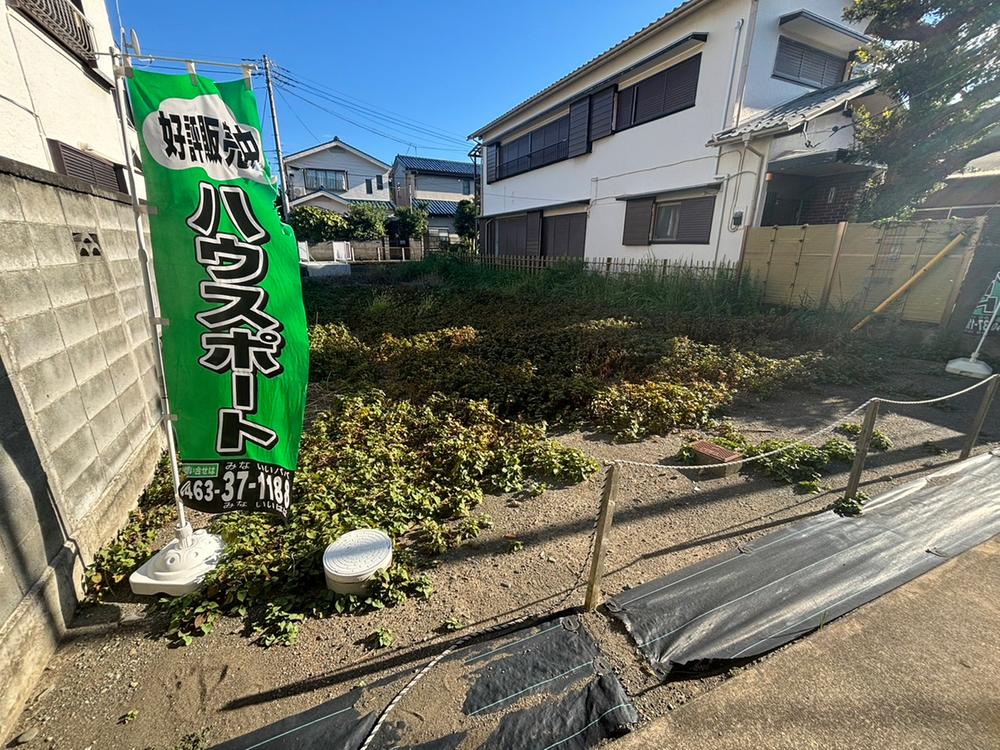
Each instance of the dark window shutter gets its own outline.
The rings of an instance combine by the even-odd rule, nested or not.
[[[569,226],[568,231],[567,255],[573,257],[584,258],[585,247],[587,216],[586,212],[568,215]]]
[[[485,162],[486,179],[487,183],[497,182],[497,168],[498,144],[487,144],[485,148]]]
[[[701,54],[699,54],[680,63],[667,70],[666,91],[664,101],[664,113],[672,113],[691,107],[695,105],[700,67]]]
[[[666,89],[667,70],[638,82],[635,86],[634,124],[639,124],[653,119],[663,114]]]
[[[498,255],[509,256],[525,255],[527,220],[525,216],[497,219],[497,245]]]
[[[635,86],[631,86],[619,91],[618,98],[616,122],[616,130],[622,130],[632,126],[633,122],[633,106],[635,94]]]
[[[526,213],[526,228],[525,253],[530,256],[541,256],[542,239],[541,235],[542,227],[542,214],[539,210]]]
[[[493,243],[493,239],[489,230],[492,224],[486,219],[478,219],[478,234],[480,246],[485,255],[493,255],[494,251]]]
[[[636,199],[627,201],[626,205],[622,245],[650,245],[649,238],[654,200],[650,198],[647,199]]]
[[[383,176],[381,175],[377,175],[376,178],[376,187],[378,190],[382,190],[384,186],[383,180]]]
[[[365,180],[366,192],[367,194],[371,194],[373,191],[372,179],[368,178]]]
[[[589,149],[589,129],[588,124],[589,120],[590,104],[589,98],[584,98],[573,103],[570,108],[569,119],[569,132],[568,157],[574,157],[587,153]]]
[[[823,87],[833,85],[841,81],[845,72],[846,60],[785,37],[779,37],[778,46],[774,69],[776,75],[809,85]]]
[[[681,207],[676,240],[679,243],[708,244],[710,240],[716,195],[685,200],[681,202]]]
[[[613,126],[614,102],[615,87],[609,87],[592,95],[590,99],[590,138],[591,142],[611,135]]]

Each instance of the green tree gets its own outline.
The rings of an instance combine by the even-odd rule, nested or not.
[[[889,217],[917,202],[946,177],[974,158],[1000,149],[1000,51],[1000,4],[994,0],[855,0],[844,16],[848,21],[870,20],[866,31],[877,40],[866,55],[880,86],[897,104],[884,113],[854,113],[861,157],[888,166],[884,181],[872,184],[859,209],[859,219]]]
[[[305,205],[297,207],[291,211],[287,222],[294,230],[297,240],[312,243],[341,240],[345,238],[347,230],[347,223],[343,217],[331,211],[317,207]]]
[[[479,207],[478,200],[470,200],[466,199],[458,203],[454,221],[456,232],[461,238],[471,241],[475,239],[478,233],[478,229]]]
[[[349,240],[361,242],[366,241],[378,241],[386,235],[386,223],[388,219],[388,212],[384,209],[370,204],[357,204],[352,206],[344,218],[346,222],[346,233]]]
[[[428,228],[428,214],[423,204],[416,204],[413,208],[401,207],[397,208],[395,214],[395,220],[398,232],[400,238],[408,238],[423,237]]]

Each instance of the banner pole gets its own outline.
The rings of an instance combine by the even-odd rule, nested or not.
[[[178,514],[177,527],[177,537],[183,547],[190,542],[192,534],[190,525],[187,521],[185,507],[180,495],[180,475],[176,443],[169,404],[160,334],[160,326],[169,322],[159,317],[159,305],[153,292],[149,262],[150,257],[146,243],[141,208],[138,201],[137,182],[131,157],[126,120],[128,109],[127,93],[123,81],[128,69],[128,56],[124,53],[126,41],[123,28],[120,35],[121,53],[111,47],[112,59],[120,61],[121,65],[114,65],[116,94],[119,104],[119,124],[130,194],[140,262],[147,304],[153,316],[150,321],[152,336],[155,343],[157,374],[161,389],[162,418],[165,426],[175,499]]]

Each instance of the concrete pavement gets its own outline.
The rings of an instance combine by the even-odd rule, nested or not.
[[[1000,540],[999,536],[831,624],[743,672],[682,707],[612,744],[614,750],[682,747],[715,750],[776,749],[803,750],[920,749],[1000,750]]]

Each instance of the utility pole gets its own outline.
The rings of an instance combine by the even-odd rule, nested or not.
[[[265,79],[269,102],[275,143],[277,163],[280,176],[280,195],[283,217],[287,221],[290,211],[287,187],[287,176],[285,168],[277,116],[271,73],[271,61],[265,53],[262,58],[265,75]]]

